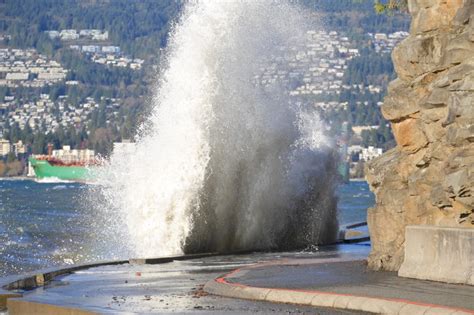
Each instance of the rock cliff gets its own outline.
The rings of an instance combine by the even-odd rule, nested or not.
[[[366,169],[367,179],[376,196],[376,206],[368,210],[368,221],[372,242],[372,251],[369,257],[369,266],[374,269],[398,270],[403,260],[405,226],[414,224],[448,226],[465,226],[474,228],[474,0],[408,0],[409,10],[412,17],[410,36],[394,49],[392,57],[398,78],[391,82],[382,109],[383,116],[391,122],[397,146],[369,164]]]

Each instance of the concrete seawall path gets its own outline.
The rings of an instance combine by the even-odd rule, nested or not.
[[[23,295],[19,297],[8,298],[8,314],[118,314],[141,313],[165,314],[173,313],[226,314],[259,313],[264,314],[364,314],[370,312],[392,314],[474,314],[474,287],[400,278],[394,273],[368,271],[364,262],[370,248],[366,243],[322,247],[312,252],[258,253],[220,256],[208,255],[171,259],[141,259],[126,261],[119,264],[83,268],[56,276],[27,290],[18,289],[9,292]]]
[[[295,259],[262,263],[237,269],[225,275],[207,283],[204,290],[210,293],[231,297],[272,302],[290,303],[320,307],[333,307],[339,309],[357,310],[374,313],[397,314],[474,314],[474,286],[460,285],[401,278],[394,272],[377,272],[368,270],[366,260],[352,260],[346,261],[336,258],[329,259]]]
[[[217,255],[168,259],[136,259],[113,265],[105,265],[74,270],[70,273],[64,273],[26,290],[17,289],[6,292],[23,294],[23,297],[9,298],[7,302],[9,315],[22,314],[128,314],[132,313],[151,314],[188,313],[211,314],[240,314],[245,313],[280,314],[361,314],[350,310],[337,310],[329,308],[284,304],[261,301],[253,301],[222,297],[206,293],[202,288],[208,281],[241,267],[262,262],[291,260],[296,258],[347,259],[354,257],[361,259],[367,255],[369,246],[339,245],[335,246],[322,247],[313,252],[253,253],[234,255]]]

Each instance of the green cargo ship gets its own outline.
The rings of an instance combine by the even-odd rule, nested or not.
[[[62,180],[83,181],[90,181],[94,179],[93,170],[92,168],[85,165],[78,164],[70,165],[66,164],[54,159],[44,158],[30,157],[29,160],[31,167],[34,169],[35,175],[38,179],[53,178]]]

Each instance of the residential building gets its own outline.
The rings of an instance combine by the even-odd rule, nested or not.
[[[92,53],[96,53],[100,51],[100,46],[94,45],[84,45],[84,47],[83,45],[81,49],[82,51],[83,52]]]
[[[12,152],[12,147],[9,141],[4,139],[0,139],[0,156],[5,156]]]
[[[382,148],[376,148],[372,146],[367,147],[369,148],[363,148],[360,154],[359,155],[359,160],[365,161],[369,161],[381,155],[382,155],[383,151]]]
[[[47,35],[51,38],[49,39],[55,39],[60,37],[60,32],[55,30],[51,30],[53,31],[48,31],[44,32],[48,34]]]
[[[116,46],[102,46],[101,49],[102,53],[107,53],[116,54],[120,53],[120,47]]]
[[[374,130],[379,128],[379,126],[352,126],[352,131],[353,131],[355,135],[360,136],[362,136],[361,135],[363,131],[367,131]]]
[[[29,74],[28,72],[24,73],[20,72],[15,72],[13,73],[7,73],[5,78],[8,82],[8,80],[15,81],[24,80],[28,80],[29,76]]]
[[[108,31],[104,31],[106,32],[94,34],[92,37],[93,40],[102,41],[104,41],[108,39]]]
[[[66,29],[68,30],[63,30],[60,32],[60,36],[61,40],[67,41],[68,40],[75,40],[79,39],[80,35],[78,34],[76,30],[72,29]]]
[[[362,151],[364,148],[362,146],[358,145],[352,145],[347,148],[347,152],[349,155],[362,152]]]
[[[27,151],[27,147],[20,139],[18,142],[13,145],[14,149],[14,152],[16,156],[20,155],[25,154],[29,151]]]

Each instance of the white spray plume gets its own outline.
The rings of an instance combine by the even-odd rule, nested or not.
[[[149,256],[178,254],[184,252],[223,251],[254,249],[288,249],[333,241],[337,232],[336,203],[334,192],[335,157],[330,142],[323,134],[324,126],[315,112],[289,100],[288,93],[282,85],[267,89],[255,83],[255,75],[261,72],[262,63],[281,52],[281,47],[293,47],[299,38],[304,37],[307,26],[304,14],[293,6],[272,1],[204,1],[188,4],[171,35],[166,60],[153,102],[153,110],[142,136],[137,142],[133,154],[112,156],[109,166],[102,177],[103,188],[109,224],[120,230],[115,246],[121,246],[126,255]]]

